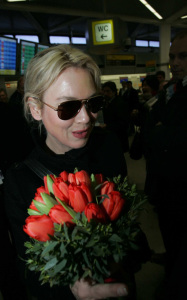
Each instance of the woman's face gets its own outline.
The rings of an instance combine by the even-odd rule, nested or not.
[[[97,116],[97,113],[92,113],[86,110],[84,105],[76,116],[68,120],[61,120],[58,116],[56,111],[45,105],[44,105],[41,111],[41,118],[45,127],[47,131],[47,135],[46,144],[54,153],[58,154],[62,154],[72,149],[82,148],[87,142],[93,127],[93,125]],[[94,85],[93,80],[90,74],[87,70],[79,68],[71,67],[64,71],[50,87],[46,91],[43,96],[43,101],[57,108],[60,103],[69,100],[74,100],[87,99],[96,94],[96,90]]]

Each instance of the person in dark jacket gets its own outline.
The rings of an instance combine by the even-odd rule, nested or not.
[[[127,81],[127,89],[123,95],[122,100],[123,98],[124,104],[125,102],[128,108],[128,117],[129,121],[128,128],[128,135],[132,135],[134,132],[134,125],[138,125],[136,123],[136,117],[134,117],[138,114],[140,105],[139,102],[139,98],[138,91],[132,87],[132,81]]]
[[[39,127],[32,130],[36,146],[26,160],[11,167],[7,172],[5,178],[5,206],[13,238],[17,249],[19,260],[19,269],[31,295],[38,298],[36,300],[62,299],[66,300],[77,299],[83,300],[100,299],[110,297],[127,296],[129,285],[125,279],[120,276],[121,281],[126,283],[96,284],[91,281],[79,280],[72,286],[61,287],[57,286],[41,285],[38,276],[33,272],[25,270],[25,250],[24,243],[30,238],[23,232],[23,226],[27,217],[27,210],[35,194],[37,188],[43,185],[43,179],[35,172],[39,163],[50,173],[59,175],[62,171],[74,172],[75,168],[96,174],[101,173],[106,177],[110,177],[121,175],[123,179],[127,174],[127,168],[121,144],[114,132],[95,127],[98,111],[103,108],[105,101],[100,93],[100,72],[98,67],[91,57],[77,49],[66,45],[58,45],[38,53],[29,63],[25,77],[25,93],[24,97],[25,113],[29,121],[38,121]],[[149,250],[144,234],[139,242],[143,242],[142,252],[143,257]],[[130,275],[130,283],[134,288],[134,268]],[[135,288],[127,298],[135,300]],[[36,163],[29,167],[27,163],[32,160]]]
[[[59,45],[40,52],[29,63],[25,77],[25,93],[24,97],[25,109],[27,117],[31,119],[39,122],[40,135],[38,129],[34,130],[34,134],[36,143],[36,147],[29,156],[42,164],[51,172],[58,174],[64,170],[68,172],[74,172],[74,169],[85,170],[91,173],[103,173],[104,176],[113,176],[121,174],[123,177],[127,175],[127,171],[125,159],[119,142],[115,135],[94,126],[97,116],[98,111],[103,107],[104,101],[103,96],[99,95],[100,87],[100,72],[98,67],[94,61],[88,56],[77,49],[63,45]],[[23,226],[27,217],[27,210],[34,196],[36,189],[43,184],[43,180],[39,177],[23,162],[17,164],[9,169],[6,174],[5,181],[5,205],[8,219],[10,223],[13,239],[15,243],[19,257],[19,267],[24,279],[25,273],[25,264],[23,260],[25,257],[25,250],[24,243],[28,238],[23,231]],[[26,272],[26,283],[31,295],[37,297],[38,300],[45,299],[99,299],[109,297],[127,296],[127,287],[124,283],[104,284],[93,284],[83,280],[78,281],[71,287],[55,287],[51,288],[47,285],[41,286],[37,276],[32,272]]]
[[[180,252],[184,238],[187,234],[187,177],[186,173],[187,167],[187,113],[186,115],[187,107],[187,31],[178,33],[174,39],[170,48],[169,54],[171,70],[173,77],[160,93],[158,101],[153,106],[149,116],[149,121],[147,125],[148,143],[147,172],[145,190],[149,197],[151,203],[155,205],[158,215],[160,227],[166,251],[166,277],[169,282],[172,275],[174,278],[174,267],[176,268],[177,259],[179,261]],[[185,299],[183,298],[176,297],[175,299]],[[183,258],[185,263],[186,257]]]
[[[110,130],[116,133],[121,143],[124,152],[126,152],[129,150],[128,137],[128,120],[129,122],[128,113],[128,109],[127,102],[123,101],[121,97],[117,95],[117,88],[115,82],[111,81],[108,81],[104,83],[102,87],[102,91],[105,97],[107,103],[103,109],[103,114],[104,124],[106,125],[106,129]]]
[[[125,263],[125,274],[128,273],[128,279],[120,273],[120,281],[112,284],[97,284],[91,280],[78,279],[72,287],[41,285],[38,275],[25,269],[25,249],[24,242],[30,239],[22,229],[28,216],[27,211],[38,187],[43,186],[43,179],[40,175],[43,168],[45,167],[44,175],[53,174],[59,175],[62,171],[73,173],[75,168],[96,174],[102,173],[105,178],[119,175],[123,178],[127,176],[127,168],[122,147],[115,133],[95,126],[99,110],[103,108],[105,101],[104,97],[100,94],[100,70],[92,58],[78,49],[65,45],[59,45],[47,49],[37,54],[29,63],[25,76],[25,89],[24,100],[25,114],[28,120],[38,122],[38,126],[33,129],[32,133],[36,146],[25,160],[12,166],[6,173],[5,180],[5,207],[11,228],[12,236],[16,246],[19,259],[19,269],[31,295],[38,298],[37,300],[61,299],[65,300],[78,299],[82,300],[101,299],[109,297],[127,296],[127,288],[129,292],[128,300],[134,300],[136,295],[134,273],[150,252],[145,236],[142,231],[137,237],[141,250],[136,252],[132,251],[129,256],[133,256],[128,261],[128,271]],[[37,167],[41,167],[38,174]]]

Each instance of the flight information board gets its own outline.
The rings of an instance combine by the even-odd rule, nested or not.
[[[32,57],[34,57],[34,56],[36,52],[36,44],[33,42],[28,41],[20,40],[20,48],[21,52],[20,57],[20,70],[21,75],[24,75],[26,69],[28,64]]]
[[[16,68],[17,50],[17,39],[10,38],[6,37],[0,37],[0,75],[16,75]]]
[[[49,48],[49,46],[40,44],[37,44],[37,47],[36,52],[39,52],[44,50],[48,48]]]

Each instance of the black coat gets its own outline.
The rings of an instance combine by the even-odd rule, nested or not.
[[[131,113],[133,109],[139,109],[139,100],[138,91],[133,88],[132,88],[128,90],[123,94],[123,96],[122,97],[125,102],[127,102],[129,111],[129,113]]]
[[[167,255],[166,274],[169,276],[175,263],[177,257],[183,240],[183,236],[187,235],[187,86],[185,86],[176,91],[168,102],[166,104],[166,94],[164,90],[161,96],[151,111],[147,128],[147,143],[148,147],[147,156],[147,172],[145,190],[149,197],[151,203],[155,205],[158,213],[159,223]],[[155,125],[160,121],[161,125]]]
[[[4,174],[6,170],[13,162],[21,160],[25,158],[34,146],[30,133],[28,125],[25,119],[21,118],[13,108],[7,103],[0,102],[0,160],[0,169]]]
[[[129,150],[128,139],[128,124],[129,122],[128,107],[127,103],[121,98],[118,96],[116,96],[104,107],[103,112],[103,118],[108,130],[110,130],[114,132],[118,137],[121,143],[124,152],[128,151]]]
[[[187,85],[176,91],[166,105],[165,98],[166,94],[164,90],[155,104],[150,112],[149,117],[145,126],[145,137],[147,145],[148,157],[148,173],[162,178],[162,180],[172,182],[184,182],[185,186],[187,183],[187,154],[186,156],[187,150]],[[163,123],[160,125],[155,125],[159,122]]]

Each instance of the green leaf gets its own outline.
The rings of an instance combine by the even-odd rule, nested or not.
[[[78,249],[77,247],[74,253],[76,254],[82,251],[82,248],[79,247]]]
[[[82,221],[84,225],[85,223],[85,226],[87,222],[88,224],[88,220],[84,212],[80,215],[82,215]]]
[[[91,278],[92,277],[92,273],[90,269],[89,269],[85,270],[85,271],[82,276],[82,278],[85,278],[90,277]]]
[[[25,247],[30,248],[34,247],[33,246],[33,244],[29,241],[28,241],[24,243]]]
[[[38,211],[32,209],[28,209],[27,211],[29,215],[42,215],[42,213]]]
[[[69,237],[68,232],[68,228],[66,224],[65,222],[63,227],[66,240],[69,241],[70,240]]]
[[[87,265],[87,266],[91,268],[91,265],[88,259],[87,254],[88,253],[84,252],[82,254],[85,261]]]
[[[119,254],[115,253],[113,254],[114,260],[117,264],[120,260],[119,257]]]
[[[97,259],[95,260],[95,264],[98,270],[102,273],[102,270],[99,263]]]
[[[86,248],[93,247],[96,243],[97,245],[98,239],[95,239],[94,238],[90,239],[86,245]]]
[[[63,259],[61,262],[54,267],[54,271],[53,275],[55,275],[59,273],[65,266],[67,262],[67,259]]]
[[[61,255],[62,258],[67,252],[66,248],[63,242],[61,241],[60,249]]]
[[[35,200],[33,200],[35,206],[39,211],[40,212],[43,214],[49,215],[48,214],[50,209],[44,204]]]
[[[53,190],[52,186],[54,181],[53,180],[50,176],[51,175],[47,175],[47,186],[50,194],[54,194],[53,191]]]
[[[46,193],[41,193],[41,196],[47,207],[50,209],[55,205],[59,204],[58,203],[53,197]]]
[[[116,242],[122,242],[123,241],[117,234],[113,234],[109,239],[109,241]]]
[[[56,257],[54,257],[49,261],[47,262],[44,268],[45,271],[55,266],[56,265],[58,261]]]
[[[75,227],[72,232],[71,237],[72,237],[72,241],[74,241],[76,237],[78,231],[77,227]]]
[[[49,241],[47,245],[44,249],[41,255],[41,256],[45,256],[48,252],[52,251],[58,243],[58,241]]]

